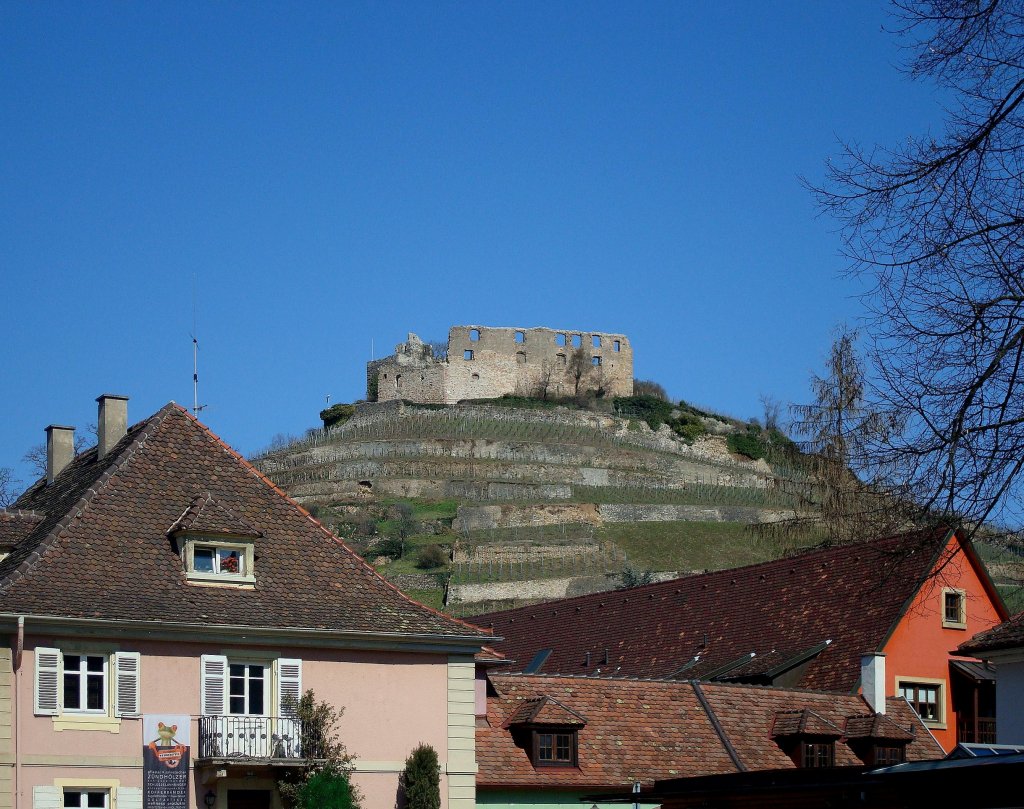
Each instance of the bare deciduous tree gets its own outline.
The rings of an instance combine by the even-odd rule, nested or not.
[[[884,536],[913,525],[911,510],[898,493],[867,477],[863,460],[865,448],[888,429],[887,421],[865,402],[864,367],[857,353],[855,333],[843,330],[838,334],[828,357],[826,376],[811,378],[815,399],[812,404],[792,406],[795,434],[802,439],[804,478],[787,478],[777,483],[795,498],[796,517],[758,527],[759,533],[792,538],[815,526],[824,532],[824,540],[830,543],[844,543]]]
[[[20,482],[15,476],[13,470],[8,467],[0,467],[0,509],[7,509],[17,498],[17,489]]]
[[[901,34],[911,49],[910,74],[935,81],[954,98],[942,134],[919,137],[887,151],[847,145],[841,158],[830,165],[827,181],[815,190],[823,207],[840,221],[852,271],[872,281],[865,298],[871,313],[868,330],[873,371],[871,396],[892,427],[864,448],[872,479],[906,486],[921,507],[971,528],[991,519],[1020,523],[1024,490],[1024,279],[1024,4],[1019,0],[907,0],[897,3]]]
[[[578,397],[580,393],[580,389],[583,382],[590,374],[592,370],[592,363],[591,358],[586,350],[581,346],[573,350],[568,360],[567,368],[568,374],[574,383],[574,395]]]

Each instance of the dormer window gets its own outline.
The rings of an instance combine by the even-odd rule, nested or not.
[[[577,766],[577,731],[573,729],[545,729],[533,730],[533,758],[534,766]]]
[[[212,538],[186,536],[184,540],[183,555],[186,573],[189,580],[229,583],[254,583],[253,543],[235,540],[223,541]]]
[[[187,580],[194,583],[240,585],[255,585],[255,542],[263,533],[219,503],[208,493],[196,496],[190,505],[169,531],[178,548]]]
[[[829,768],[835,766],[835,743],[843,734],[839,728],[810,709],[777,711],[773,725],[772,738],[797,766],[803,768]]]
[[[814,741],[802,741],[801,746],[801,757],[800,766],[804,768],[825,768],[835,766],[835,741],[831,738]]]
[[[846,744],[867,766],[884,767],[903,763],[906,759],[906,746],[915,739],[913,733],[898,724],[885,714],[865,714],[847,717],[845,725]]]
[[[586,719],[554,698],[545,695],[524,700],[508,718],[504,726],[512,732],[517,745],[528,754],[534,767],[576,767],[578,763],[578,730],[586,725]]]

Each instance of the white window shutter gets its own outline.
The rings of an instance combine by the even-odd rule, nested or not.
[[[277,709],[279,717],[292,717],[296,715],[295,707],[302,695],[302,661],[298,659],[291,659],[281,658],[276,661],[277,669],[277,686],[278,690]],[[294,700],[291,708],[288,704]]]
[[[222,715],[227,713],[226,703],[227,697],[228,664],[227,657],[222,655],[201,655],[201,706],[203,715]]]
[[[135,787],[118,787],[116,793],[117,805],[117,809],[143,809],[143,792],[141,788]]]
[[[63,791],[61,788],[52,786],[34,786],[33,790],[32,805],[33,809],[61,809],[63,802]]]
[[[52,648],[36,647],[35,652],[35,668],[34,711],[35,715],[56,715],[60,713],[62,673],[62,660],[60,650]]]
[[[140,712],[140,695],[141,657],[139,652],[116,652],[114,656],[115,682],[115,716],[137,716]]]

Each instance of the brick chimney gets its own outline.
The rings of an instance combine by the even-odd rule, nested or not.
[[[870,707],[875,713],[882,714],[886,713],[886,686],[885,653],[870,653],[861,656],[861,673],[862,695]]]
[[[47,484],[52,484],[61,471],[73,460],[75,455],[74,446],[74,427],[68,426],[50,425],[45,428],[46,436],[46,466]]]
[[[128,397],[111,394],[103,394],[96,399],[98,403],[98,460],[107,455],[120,439],[124,437],[127,431],[127,407]]]

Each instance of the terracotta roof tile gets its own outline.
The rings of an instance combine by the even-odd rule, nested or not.
[[[581,726],[586,724],[585,718],[552,697],[546,695],[525,701],[505,720],[505,726],[528,724],[538,725]]]
[[[168,533],[189,532],[208,534],[218,534],[245,537],[259,537],[263,534],[246,521],[236,515],[215,500],[208,491],[196,496],[183,514],[171,527]]]
[[[797,710],[788,709],[776,712],[770,736],[774,738],[803,735],[816,736],[829,736],[837,738],[843,735],[842,730],[812,710],[806,708]]]
[[[496,695],[488,698],[486,724],[477,727],[478,788],[522,788],[581,789],[619,788],[640,780],[646,788],[656,780],[733,772],[738,770],[696,693],[694,683],[685,681],[502,674],[489,676]],[[843,727],[847,717],[864,713],[867,704],[857,695],[720,683],[700,683],[701,692],[744,770],[792,768],[795,764],[770,735],[777,716],[781,711],[809,712],[834,729]],[[586,726],[578,729],[578,767],[532,767],[527,739],[507,726],[509,719],[531,709],[545,696],[557,700],[588,718]],[[916,728],[906,753],[910,761],[939,758],[943,751],[904,699],[888,699],[886,720],[901,728]],[[836,742],[836,764],[862,763],[841,740]]]
[[[520,668],[541,649],[553,649],[540,671],[546,673],[703,679],[715,674],[723,678],[765,679],[810,654],[800,685],[811,688],[852,691],[859,681],[861,654],[881,647],[912,597],[940,559],[949,531],[932,530],[871,542],[814,550],[768,563],[681,578],[619,591],[600,593],[475,616],[473,620],[505,638],[495,646]]]
[[[1021,612],[1000,625],[976,635],[957,649],[959,653],[984,657],[985,653],[1024,646],[1024,612]]]
[[[42,514],[26,511],[12,511],[0,510],[0,550],[9,550],[14,548],[24,539],[28,536],[43,518]]]
[[[112,451],[99,460],[95,449],[78,456],[50,485],[40,480],[16,501],[15,508],[45,515],[8,558],[0,562],[0,609],[7,612],[136,621],[167,621],[170,604],[175,622],[456,637],[487,638],[485,631],[414,602],[381,577],[341,541],[178,405],[171,404],[131,429]],[[234,530],[245,525],[255,531],[255,587],[247,589],[189,584],[168,530],[196,506],[197,498],[206,502],[194,518]]]
[[[910,741],[914,740],[914,734],[906,727],[900,726],[887,715],[868,713],[845,718],[844,736],[849,739],[875,739],[891,741]]]

